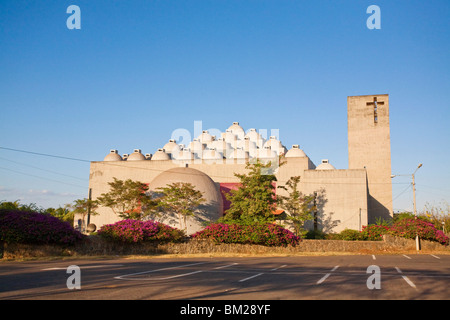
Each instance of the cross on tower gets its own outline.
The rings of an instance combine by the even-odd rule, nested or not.
[[[374,111],[374,122],[377,123],[378,121],[378,105],[384,105],[384,102],[380,101],[380,102],[377,101],[377,97],[374,97],[373,100],[373,102],[367,102],[366,105],[368,106],[373,105]]]

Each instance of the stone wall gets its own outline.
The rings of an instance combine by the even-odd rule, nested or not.
[[[257,245],[231,244],[215,244],[208,241],[193,240],[181,243],[171,243],[161,244],[151,243],[138,245],[107,242],[98,237],[92,237],[90,241],[78,246],[67,248],[57,246],[43,245],[4,244],[3,259],[14,259],[44,257],[62,257],[136,255],[188,255],[192,254],[203,255],[228,255],[232,256],[241,255],[299,255],[311,253],[324,254],[388,254],[395,253],[416,252],[415,241],[391,236],[387,236],[384,241],[356,241],[334,240],[304,240],[296,247],[269,247]],[[450,255],[450,246],[445,247],[436,242],[421,241],[422,253],[437,252]]]

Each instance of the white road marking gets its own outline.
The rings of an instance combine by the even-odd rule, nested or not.
[[[282,266],[275,268],[274,268],[269,271],[275,271],[282,268],[288,266],[286,265],[282,265]]]
[[[239,282],[242,282],[252,279],[261,275],[265,273],[260,273],[255,275],[239,280]]]
[[[376,259],[375,255],[372,255],[373,260],[377,260]]]
[[[232,263],[232,264],[221,266],[214,268],[215,269],[221,269],[236,265],[239,263]]]
[[[437,259],[439,259],[441,258],[432,254],[431,255],[431,256]]]
[[[190,275],[199,273],[203,272],[202,270],[198,270],[198,271],[189,272],[189,273],[182,274],[166,277],[154,279],[152,280],[166,280],[170,279],[177,278]]]
[[[409,285],[415,289],[417,289],[416,286],[407,276],[403,275],[401,270],[397,267],[394,268],[396,269],[398,273],[400,273],[402,277],[408,284]]]
[[[253,275],[249,277],[239,280],[238,282],[242,282],[255,278],[264,274],[265,273],[259,273],[254,275]],[[271,271],[275,271],[279,269],[288,266],[286,265],[282,265],[280,266],[269,270]]]
[[[338,265],[336,266],[332,269],[330,273],[328,273],[320,279],[318,280],[316,284],[320,284],[324,282],[331,274],[331,272],[333,272],[339,267]]]
[[[81,270],[82,269],[86,269],[108,267],[113,267],[124,266],[122,265],[95,265],[93,266],[79,266]],[[67,270],[68,267],[52,267],[54,268],[49,268],[41,269],[41,271],[45,271],[60,270]]]
[[[332,273],[328,273],[318,281],[317,280],[317,284],[320,284],[326,280],[331,274]]]
[[[158,269],[147,271],[129,274],[114,277],[114,279],[127,280],[143,280],[141,279],[134,279],[128,278],[130,279],[124,278],[130,276],[143,274],[156,272],[159,271],[174,269],[190,266],[197,265],[199,265],[207,263],[208,262],[202,262],[200,263],[195,263],[177,266]]]
[[[407,259],[411,259],[412,258],[408,256],[403,254],[403,256],[407,258]]]

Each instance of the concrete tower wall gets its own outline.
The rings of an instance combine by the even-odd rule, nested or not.
[[[381,218],[386,219],[392,216],[392,196],[391,173],[390,127],[389,122],[389,98],[388,94],[378,95],[352,96],[348,97],[348,143],[349,169],[361,169],[366,168],[367,172],[368,187],[369,197],[368,201],[369,207],[369,223],[374,223],[377,218]]]

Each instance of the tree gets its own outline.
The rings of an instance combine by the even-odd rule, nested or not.
[[[231,202],[230,207],[226,212],[224,220],[238,220],[250,222],[254,222],[269,221],[274,219],[273,213],[276,208],[275,184],[276,176],[267,170],[271,167],[271,162],[264,164],[259,159],[254,163],[247,163],[246,168],[250,171],[245,174],[234,174],[240,181],[240,187],[236,190],[231,190],[230,193],[225,194],[226,198]]]
[[[63,221],[66,221],[73,225],[74,216],[74,212],[70,210],[72,209],[72,205],[69,204],[65,204],[62,208],[60,205],[57,209],[52,207],[45,209],[44,213],[51,215]]]
[[[0,201],[0,209],[14,210],[29,211],[44,213],[45,211],[43,208],[39,207],[34,203],[28,204],[20,204],[20,200],[17,200],[13,202],[7,201],[2,201],[4,200]]]
[[[185,232],[187,228],[187,216],[193,216],[195,211],[199,205],[206,201],[203,197],[202,192],[195,189],[195,188],[192,184],[183,182],[174,182],[176,183],[169,184],[165,187],[157,188],[157,191],[161,192],[162,196],[158,200],[158,205],[169,212],[175,214],[179,215],[180,229],[183,229],[182,224],[184,220]]]
[[[141,182],[128,179],[124,181],[113,177],[114,182],[109,182],[110,190],[108,193],[102,193],[97,199],[98,204],[112,209],[114,213],[123,219],[129,219],[142,220],[150,212],[156,208],[157,202],[147,193],[148,189],[148,185]]]
[[[288,214],[287,219],[293,222],[295,232],[297,236],[301,236],[305,229],[303,229],[305,221],[311,220],[313,217],[312,213],[316,210],[314,203],[315,195],[303,195],[298,189],[298,185],[300,181],[300,176],[293,176],[286,182],[286,186],[279,186],[277,187],[286,190],[288,194],[287,196],[279,195],[277,197],[278,203],[280,207],[286,210]]]
[[[99,214],[95,211],[98,207],[98,202],[90,199],[85,198],[83,199],[79,199],[75,200],[73,204],[69,206],[72,210],[70,212],[66,212],[69,217],[71,214],[73,220],[75,214],[80,214],[84,223],[85,219],[85,218],[88,213],[91,215],[95,215]]]

